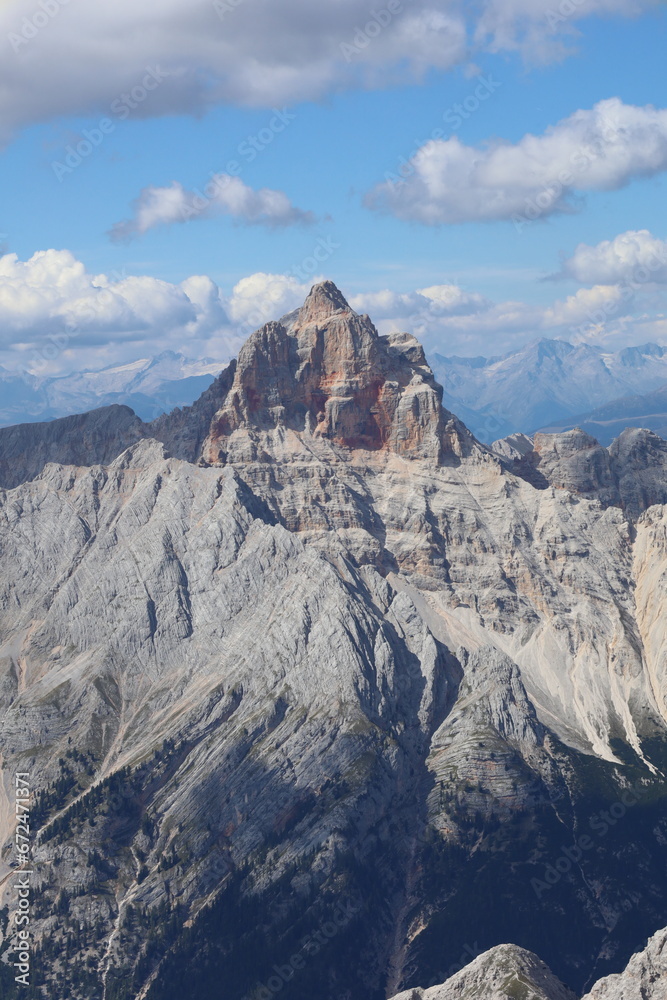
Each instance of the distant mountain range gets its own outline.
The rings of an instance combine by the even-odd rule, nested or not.
[[[517,432],[531,434],[538,429],[558,432],[580,426],[606,446],[628,426],[641,426],[667,437],[667,349],[653,343],[612,353],[598,347],[543,339],[502,357],[482,358],[445,357],[436,353],[430,359],[436,379],[444,386],[444,404],[465,422],[479,440],[489,443]],[[190,406],[211,384],[226,364],[209,358],[197,360],[167,350],[156,357],[89,371],[47,378],[0,369],[0,427],[49,420],[115,404],[129,405],[143,421],[150,421],[178,407]]]
[[[144,420],[150,420],[177,407],[189,405],[206,390],[225,365],[221,362],[208,358],[196,361],[171,351],[165,351],[156,357],[108,367],[98,371],[85,371],[64,376],[44,377],[12,372],[0,366],[0,426],[53,419],[116,403],[128,405]]]
[[[624,396],[598,408],[565,421],[559,421],[543,429],[549,432],[560,432],[579,427],[596,438],[601,444],[608,446],[626,427],[639,427],[651,430],[662,437],[667,438],[667,384],[648,394]]]
[[[591,414],[591,419],[618,420],[619,424],[609,431],[607,444],[625,427],[624,416],[641,416],[647,405],[636,398],[667,386],[667,349],[653,343],[612,353],[594,345],[573,345],[563,341],[541,339],[502,357],[482,358],[444,357],[436,353],[430,358],[436,378],[445,387],[444,404],[463,420],[479,439],[487,443],[515,432],[530,433],[550,425],[559,429],[576,425],[582,414]],[[590,412],[608,404],[616,401],[610,417],[594,418]],[[642,425],[659,432],[656,425],[644,421]],[[597,427],[590,431],[601,440]],[[665,427],[667,420],[662,419],[660,426]],[[626,422],[638,426],[634,419]]]

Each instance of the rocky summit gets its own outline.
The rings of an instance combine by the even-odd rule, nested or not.
[[[637,430],[605,450],[578,432],[528,439],[519,434],[496,450],[481,444],[447,409],[418,341],[405,334],[380,337],[368,317],[356,315],[334,284],[315,286],[301,310],[259,329],[196,403],[146,424],[124,406],[0,431],[0,531],[1,879],[3,932],[15,904],[15,774],[30,777],[35,995],[61,1000],[171,1000],[177,998],[380,1000],[394,995],[562,1000],[590,989],[597,1000],[634,1000],[626,979],[648,1000],[661,1000],[655,945],[634,959],[665,920],[667,901],[667,667],[665,462],[660,439]],[[5,940],[0,968],[0,996],[18,997]]]
[[[443,984],[426,989],[417,988],[400,994],[393,1000],[457,1000],[464,997],[468,1000],[574,1000],[576,996],[563,985],[536,955],[512,945],[500,945],[481,955]],[[643,950],[634,955],[622,973],[602,978],[582,1000],[663,1000],[667,995],[667,929],[654,935]]]
[[[461,997],[471,1000],[507,1000],[521,998],[535,1000],[575,1000],[575,995],[562,984],[539,958],[530,952],[512,945],[499,945],[475,959],[469,966],[453,976],[445,984],[427,989],[409,990],[397,996],[393,1000],[457,1000]]]

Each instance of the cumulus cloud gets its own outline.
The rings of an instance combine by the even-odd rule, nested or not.
[[[414,329],[425,330],[429,323],[441,317],[478,314],[491,306],[489,300],[477,293],[469,293],[457,286],[449,284],[443,284],[420,289],[409,293],[398,293],[387,290],[377,292],[361,294],[351,297],[350,303],[357,312],[365,312],[378,319],[380,326],[388,328],[382,332],[389,332],[396,327],[398,320],[409,319]]]
[[[664,339],[664,321],[659,314],[647,315],[639,311],[644,303],[638,296],[640,290],[617,284],[601,285],[580,289],[573,295],[544,306],[514,300],[494,302],[479,294],[447,284],[401,294],[386,290],[354,296],[349,300],[357,311],[368,311],[380,333],[408,330],[419,338],[429,353],[495,356],[541,337],[561,339],[573,342],[589,341],[624,346],[647,342],[649,329],[660,339]]]
[[[625,294],[623,289],[616,285],[597,285],[591,288],[580,289],[573,295],[562,301],[558,301],[544,311],[542,323],[545,328],[575,327],[583,325],[604,327],[605,320],[627,314],[631,309],[632,295]]]
[[[495,352],[499,338],[511,343],[513,337],[524,340],[538,329],[543,318],[540,310],[520,302],[495,303],[478,293],[469,291],[452,284],[441,284],[401,294],[385,290],[351,296],[350,303],[357,312],[368,312],[380,333],[407,331],[418,337],[428,351],[469,354]]]
[[[667,169],[667,110],[627,105],[615,98],[599,102],[590,110],[579,110],[538,136],[527,133],[517,144],[501,141],[477,147],[464,145],[457,137],[431,140],[416,153],[402,179],[390,179],[376,186],[366,197],[366,205],[402,218],[432,225],[477,221],[512,220],[521,224],[557,213],[570,213],[577,210],[577,193],[593,190],[613,190],[626,186],[635,178],[654,175]]]
[[[286,227],[297,224],[313,224],[316,220],[314,213],[294,207],[284,192],[267,188],[256,190],[246,184],[238,177],[223,173],[214,175],[203,191],[188,191],[177,181],[166,187],[148,186],[133,203],[133,216],[129,219],[115,224],[109,233],[113,241],[122,241],[141,235],[158,226],[187,222],[197,218],[207,218],[217,215],[226,215],[238,222],[250,225],[261,225],[270,228]]]
[[[68,3],[64,0],[47,0],[40,6],[32,0],[7,0],[0,6],[0,136],[6,140],[18,127],[63,115],[108,113],[114,104],[140,88],[150,68],[160,84],[124,106],[136,117],[199,112],[221,103],[271,107],[278,103],[317,99],[347,87],[373,88],[421,79],[430,69],[445,70],[466,62],[474,50],[520,51],[535,62],[563,56],[563,40],[572,35],[577,19],[594,14],[635,15],[656,6],[659,0],[516,0],[482,0],[477,4],[462,4],[457,0],[416,0],[369,5],[368,0],[184,0],[116,0],[112,3]],[[559,20],[548,17],[562,8],[571,12]]]
[[[191,276],[178,285],[147,276],[89,274],[83,263],[67,250],[48,250],[36,253],[28,261],[20,261],[15,253],[0,257],[0,351],[14,366],[40,371],[47,359],[51,370],[72,367],[82,368],[98,359],[115,360],[146,353],[157,353],[167,347],[198,355],[213,352],[223,359],[230,356],[241,341],[228,312],[228,303],[215,283],[207,276]]]
[[[77,331],[80,340],[90,343],[113,334],[117,337],[131,339],[162,323],[167,330],[195,323],[197,318],[196,307],[182,287],[153,278],[132,276],[115,281],[104,275],[92,275],[86,272],[84,265],[68,251],[47,250],[36,253],[27,261],[21,262],[15,253],[0,258],[0,325],[11,337],[24,339],[55,332]]]
[[[91,274],[69,250],[50,250],[37,252],[28,261],[20,261],[15,253],[0,257],[0,357],[5,365],[34,372],[72,370],[156,354],[168,348],[193,357],[211,356],[223,362],[234,356],[248,335],[268,320],[276,319],[301,305],[318,276],[303,284],[293,276],[259,273],[240,279],[227,295],[206,275],[192,275],[176,285],[150,276]]]
[[[564,260],[560,273],[554,276],[571,278],[583,284],[606,283],[667,284],[667,242],[656,237],[647,229],[623,232],[611,240],[603,241],[594,246],[582,243],[577,246],[572,256]]]
[[[303,282],[291,274],[256,273],[240,279],[228,293],[205,275],[192,275],[176,285],[148,276],[91,274],[69,251],[46,250],[22,262],[12,253],[0,258],[0,364],[37,373],[82,370],[159,354],[167,348],[195,357],[212,357],[224,363],[236,354],[245,339],[255,329],[298,308],[320,275]],[[445,283],[399,293],[387,289],[350,296],[350,304],[359,312],[368,312],[381,333],[407,330],[419,337],[429,353],[493,356],[545,335],[572,341],[588,340],[622,346],[667,339],[666,321],[659,308],[646,308],[650,297],[622,283],[598,284],[545,306],[516,301],[494,302],[473,290]]]
[[[318,275],[306,283],[301,283],[293,276],[259,272],[242,279],[234,286],[228,305],[229,315],[241,330],[249,332],[266,322],[277,319],[291,312],[302,304],[313,284],[323,279]]]

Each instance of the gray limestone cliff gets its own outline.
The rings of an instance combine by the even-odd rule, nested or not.
[[[144,425],[123,407],[0,434],[0,763],[0,915],[6,923],[14,905],[14,774],[29,771],[33,788],[34,921],[39,990],[55,1000],[155,1000],[212,995],[222,981],[231,1000],[262,997],[279,972],[291,1000],[376,1000],[443,978],[467,943],[485,950],[509,939],[541,956],[567,986],[580,991],[593,974],[616,973],[663,920],[667,897],[664,849],[667,838],[667,515],[650,483],[660,483],[659,446],[623,441],[623,459],[650,476],[631,502],[600,502],[609,467],[589,442],[553,449],[531,478],[483,445],[447,410],[418,342],[407,335],[379,336],[368,317],[355,315],[334,285],[316,285],[300,312],[255,332],[231,364],[194,405]],[[8,993],[5,950],[0,985]],[[576,847],[585,833],[596,850]],[[576,465],[590,451],[592,467]]]

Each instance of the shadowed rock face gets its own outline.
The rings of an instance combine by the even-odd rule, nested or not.
[[[658,932],[650,939],[645,949],[634,955],[623,972],[606,977],[597,982],[583,1000],[667,1000],[667,929]]]
[[[45,423],[24,424],[0,429],[0,488],[10,489],[39,475],[47,463],[60,463],[80,466],[111,463],[120,454],[145,436],[145,426],[129,407],[116,405]]]

